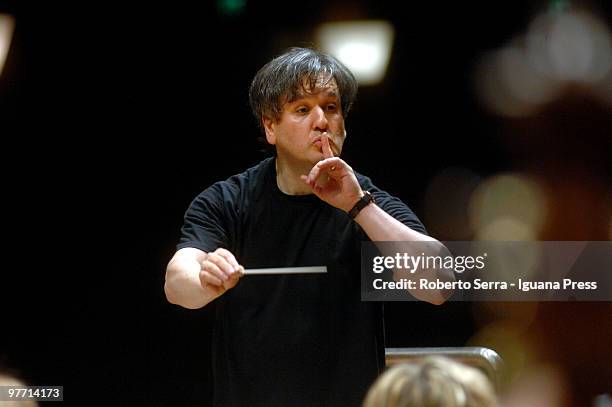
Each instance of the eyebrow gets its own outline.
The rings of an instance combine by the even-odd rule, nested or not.
[[[320,93],[310,93],[298,92],[293,99],[287,102],[292,103],[298,100],[307,98],[314,95],[318,95]],[[328,90],[324,95],[324,97],[328,97],[339,98],[339,93],[334,90]]]
[[[330,97],[339,97],[339,96],[338,92],[334,91],[335,90],[330,90],[330,92],[329,90],[325,96]]]

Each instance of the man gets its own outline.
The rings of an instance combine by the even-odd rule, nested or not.
[[[344,121],[356,95],[357,83],[351,72],[332,56],[309,49],[293,48],[266,64],[256,75],[250,89],[251,107],[264,131],[267,142],[275,147],[276,155],[241,173],[209,187],[194,200],[187,211],[178,250],[169,263],[166,274],[165,292],[169,302],[188,308],[201,308],[214,301],[216,314],[213,344],[214,404],[220,406],[357,406],[384,365],[384,345],[381,303],[360,302],[360,241],[435,241],[424,234],[425,229],[410,209],[398,199],[375,187],[368,178],[357,173],[339,157],[346,137]],[[244,276],[244,269],[326,265],[328,272],[323,274],[259,275]]]

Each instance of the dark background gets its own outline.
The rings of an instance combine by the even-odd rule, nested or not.
[[[3,322],[0,337],[0,361],[32,384],[64,385],[67,402],[83,399],[90,405],[206,405],[210,395],[209,342],[213,308],[191,312],[166,303],[163,291],[165,265],[174,252],[184,212],[193,197],[211,183],[243,170],[261,160],[258,129],[248,107],[247,92],[250,80],[258,68],[289,45],[308,45],[317,22],[356,17],[389,19],[396,27],[396,37],[386,81],[377,87],[362,89],[347,122],[348,139],[343,156],[355,169],[371,177],[377,185],[401,197],[423,218],[425,189],[433,176],[448,166],[463,166],[483,176],[512,169],[516,158],[499,140],[500,120],[484,111],[475,99],[472,80],[474,66],[482,53],[502,46],[525,29],[533,14],[549,7],[547,2],[374,2],[246,2],[246,9],[237,15],[223,15],[214,3],[98,1],[39,5],[0,1],[0,11],[14,15],[17,23],[12,45],[0,82],[0,130],[2,137],[5,240],[1,289]],[[471,304],[451,303],[438,307],[417,303],[387,304],[387,346],[464,346],[476,330]],[[603,312],[603,322],[610,313],[607,304],[590,304],[583,312]],[[609,21],[610,7],[592,3]],[[580,303],[568,311],[580,316]]]

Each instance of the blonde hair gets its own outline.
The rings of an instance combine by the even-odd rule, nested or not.
[[[4,400],[0,400],[0,407],[38,407],[39,405],[36,401],[30,400],[10,401]],[[0,372],[0,386],[23,386],[26,384],[18,379],[12,376],[5,373]]]
[[[489,407],[498,405],[493,387],[484,374],[476,368],[470,367],[443,357],[429,357],[420,361],[393,365],[384,372],[371,387],[362,407]]]

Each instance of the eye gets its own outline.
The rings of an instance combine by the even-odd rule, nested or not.
[[[326,105],[326,110],[331,112],[335,112],[337,109],[337,105],[334,103]]]
[[[296,112],[300,114],[304,114],[308,113],[308,108],[305,106],[301,106],[296,109]]]

